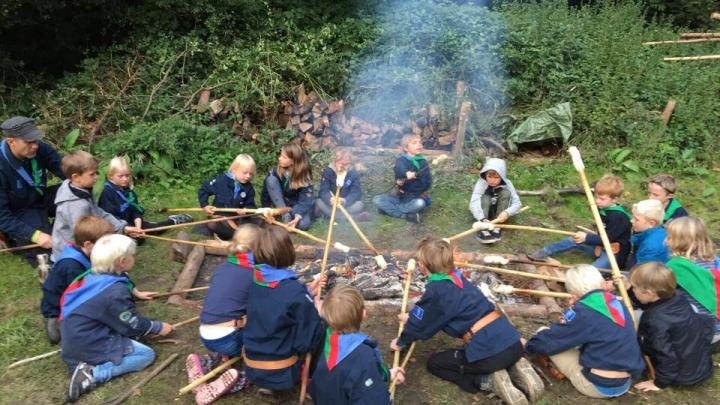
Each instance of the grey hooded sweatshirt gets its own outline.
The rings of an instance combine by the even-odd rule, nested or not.
[[[111,223],[115,229],[115,233],[122,233],[124,227],[128,225],[126,221],[120,220],[105,211],[96,204],[90,191],[72,186],[69,180],[64,180],[57,192],[55,203],[57,207],[52,234],[52,253],[51,260],[55,262],[69,241],[73,239],[75,225],[82,216],[92,215],[100,217]]]
[[[506,163],[503,159],[495,158],[488,158],[481,170],[481,175],[474,187],[469,206],[469,208],[475,219],[479,221],[487,218],[487,214],[483,209],[482,198],[488,187],[486,180],[484,178],[484,174],[491,170],[497,172],[502,179],[502,186],[510,192],[510,201],[508,206],[504,210],[511,216],[517,214],[522,205],[518,195],[511,181],[508,180],[507,175]]]

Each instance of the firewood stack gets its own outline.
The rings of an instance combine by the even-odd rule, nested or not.
[[[346,118],[344,100],[324,100],[314,91],[306,92],[304,85],[299,85],[296,101],[283,101],[284,117],[287,121],[286,129],[295,129],[302,136],[311,150],[317,150],[338,145],[345,146],[398,146],[401,138],[409,134],[416,134],[421,136],[426,147],[435,148],[449,147],[454,142],[457,132],[457,124],[441,112],[438,105],[432,104],[426,107],[418,107],[413,110],[412,118],[403,123],[387,123],[379,124],[366,121],[353,115]]]

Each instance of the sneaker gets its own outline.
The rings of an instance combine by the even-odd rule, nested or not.
[[[510,405],[528,405],[528,401],[524,394],[519,389],[514,386],[510,377],[507,371],[503,369],[490,374],[489,379],[490,391],[498,395],[503,402]]]
[[[37,266],[38,278],[41,285],[44,283],[48,276],[50,271],[51,271],[51,267],[49,263],[49,258],[48,254],[39,254],[36,256],[37,260]]]
[[[200,355],[196,353],[192,353],[187,356],[185,364],[188,378],[188,383],[190,384],[197,380],[205,375],[205,373],[203,369]],[[196,394],[198,390],[198,387],[195,387],[192,391]]]
[[[486,231],[482,230],[484,231],[478,231],[475,236],[478,241],[483,244],[491,244],[497,242],[498,238],[497,240],[490,231]]]
[[[502,237],[502,230],[500,229],[495,229],[491,231],[490,232],[493,237],[494,237],[496,242],[499,241],[501,241]]]
[[[547,251],[543,249],[540,249],[532,253],[526,255],[530,260],[537,261],[546,261],[549,256],[550,256]]]
[[[357,217],[357,221],[360,222],[366,222],[370,221],[370,214],[366,211],[362,211],[364,212],[359,213]]]
[[[71,377],[67,397],[67,402],[74,402],[78,400],[81,395],[90,391],[96,387],[96,383],[92,373],[94,366],[81,362],[76,367]]]
[[[531,403],[536,402],[540,397],[544,389],[544,384],[540,377],[533,368],[531,363],[526,358],[522,357],[508,370],[511,380],[520,390],[524,392]]]
[[[230,391],[235,385],[239,377],[239,372],[235,369],[231,368],[223,373],[215,381],[200,385],[197,390],[195,398],[198,405],[206,405],[211,403]]]
[[[60,324],[58,321],[58,319],[53,317],[54,318],[45,318],[46,327],[45,328],[47,337],[49,342],[54,345],[59,343],[61,339]]]
[[[413,213],[411,214],[405,214],[404,218],[409,222],[416,224],[420,224],[421,222],[420,214],[418,213]]]
[[[176,224],[176,225],[186,223],[193,221],[193,217],[191,215],[185,214],[179,214],[177,215],[171,215],[167,218],[172,221]]]

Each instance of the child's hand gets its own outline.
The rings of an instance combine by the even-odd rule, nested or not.
[[[127,226],[123,228],[123,232],[127,235],[131,237],[141,237],[144,235],[144,231],[140,228]]]
[[[409,318],[408,313],[400,313],[399,315],[398,313],[398,318],[399,322],[403,324],[407,323],[408,319]]]
[[[37,241],[36,243],[40,245],[42,247],[46,249],[48,249],[52,248],[52,236],[46,233],[40,232],[38,235]]]
[[[202,207],[203,211],[210,215],[213,215],[215,212],[216,207],[211,205],[206,205],[208,206]]]
[[[295,228],[301,219],[302,218],[298,215],[297,214],[294,218],[294,219],[287,223],[288,226],[294,228]]]
[[[401,349],[397,344],[397,342],[398,338],[396,338],[391,341],[390,346],[391,350],[396,351],[402,351],[402,347]]]
[[[406,174],[406,178],[409,180],[415,179],[417,175],[416,176],[416,172],[411,171],[407,171]]]
[[[493,222],[496,223],[504,223],[508,220],[510,216],[506,211],[502,211],[496,218]]]
[[[152,300],[154,295],[158,293],[159,292],[154,291],[150,292],[146,292],[140,291],[136,288],[135,287],[132,291],[132,295],[136,298],[143,300]]]
[[[520,341],[523,347],[525,347],[526,346],[528,341],[523,336],[522,338],[521,336]]]
[[[587,233],[580,231],[579,230],[573,237],[574,241],[579,244],[583,243],[586,241]]]
[[[401,367],[396,367],[398,368],[393,368],[388,371],[390,371],[390,375],[391,381],[395,381],[397,385],[402,384],[404,383],[405,379],[405,372],[403,368]]]
[[[174,329],[172,325],[165,322],[163,322],[161,331],[157,334],[160,336],[165,336],[172,332]]]
[[[397,185],[400,186],[404,185],[405,181],[404,179],[397,179],[396,182]]]
[[[660,391],[661,389],[655,385],[653,380],[648,380],[635,384],[634,387],[635,388],[641,391],[647,392],[650,391]]]
[[[319,297],[322,290],[323,289],[327,286],[327,281],[328,277],[327,274],[323,274],[323,275],[315,279],[310,283],[309,288],[311,292],[315,297]]]

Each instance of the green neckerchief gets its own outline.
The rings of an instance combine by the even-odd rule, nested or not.
[[[36,159],[34,157],[32,160],[31,158],[31,163],[33,174],[33,185],[35,189],[41,196],[45,194],[44,193],[40,187],[42,184],[42,171],[38,168],[38,164]]]
[[[673,198],[668,205],[665,211],[664,220],[663,222],[666,222],[671,219],[674,214],[678,209],[682,207],[681,203],[677,200]]]
[[[129,190],[128,194],[127,203],[131,206],[135,208],[139,214],[143,214],[144,212],[143,208],[138,203],[136,194],[131,190]]]
[[[434,282],[445,280],[449,281],[458,287],[463,289],[463,284],[462,280],[455,271],[452,271],[448,273],[434,273],[429,276],[427,280],[427,284]]]
[[[709,270],[684,257],[674,256],[665,265],[675,274],[678,285],[718,319],[720,315],[718,308],[718,296],[720,296],[720,292],[716,286],[720,286],[720,273],[715,270]]]
[[[616,211],[624,213],[628,218],[628,219],[632,219],[632,214],[627,211],[623,206],[619,205],[615,205],[607,208],[599,209],[599,211],[602,216],[606,216],[607,215],[607,211]]]
[[[426,159],[422,154],[418,154],[414,156],[405,155],[406,158],[411,161],[417,171],[418,170],[420,169],[420,162],[422,161],[426,161]]]

